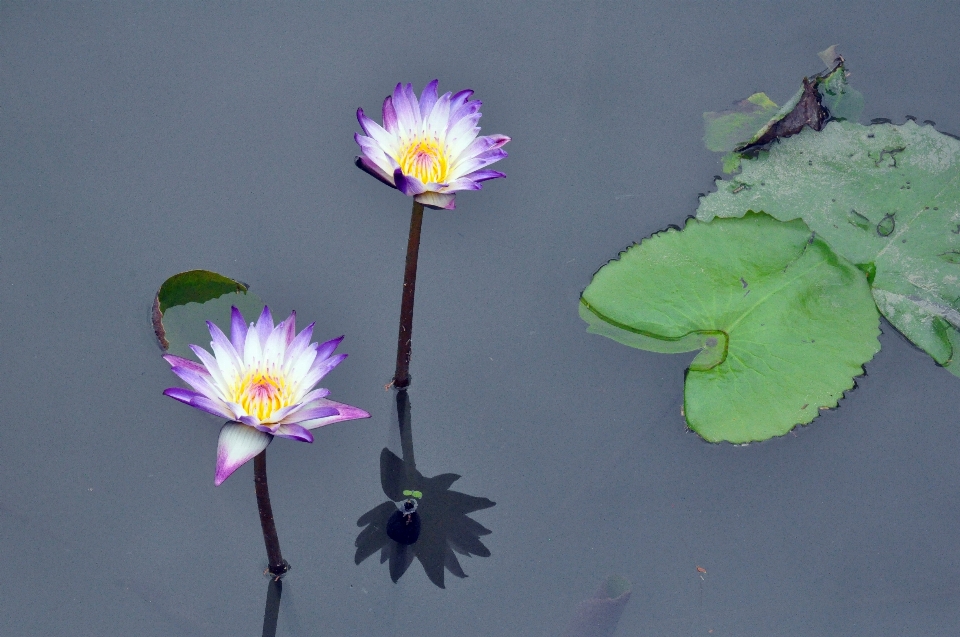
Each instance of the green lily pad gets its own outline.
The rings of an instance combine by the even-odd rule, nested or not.
[[[739,219],[719,219],[709,224],[690,219],[683,230],[663,231],[627,249],[597,272],[581,298],[580,313],[592,331],[634,347],[659,352],[700,351],[686,374],[684,408],[688,425],[708,441],[743,443],[785,434],[796,425],[811,422],[821,408],[833,408],[878,349],[879,319],[864,272],[835,254],[827,244],[815,237],[801,220],[782,223],[765,214],[749,214]]]
[[[763,211],[783,221],[802,219],[841,256],[872,271],[872,294],[881,312],[899,331],[952,372],[960,376],[960,242],[960,140],[909,121],[901,126],[887,124],[864,126],[851,122],[831,122],[820,132],[808,130],[777,143],[753,159],[743,162],[742,171],[734,180],[717,182],[717,191],[702,199],[696,217],[706,222],[716,217],[741,217],[748,211]]]
[[[204,270],[193,270],[174,275],[162,284],[154,300],[152,316],[154,331],[161,349],[175,355],[189,357],[191,353],[188,345],[195,344],[206,347],[211,340],[205,321],[212,321],[229,334],[231,307],[236,306],[250,320],[256,320],[265,305],[257,296],[249,292],[247,285],[213,272]]]

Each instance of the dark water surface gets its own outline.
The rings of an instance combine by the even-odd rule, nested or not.
[[[151,298],[166,276],[200,266],[245,281],[282,316],[294,307],[322,340],[345,333],[349,359],[324,381],[335,399],[367,409],[374,417],[318,429],[315,445],[279,440],[269,448],[270,483],[284,555],[295,567],[284,582],[277,635],[545,636],[562,633],[577,605],[614,573],[634,583],[616,635],[956,635],[960,613],[960,382],[884,325],[883,348],[839,409],[782,438],[745,447],[707,444],[685,429],[680,410],[686,356],[647,354],[585,332],[576,301],[595,270],[623,247],[693,213],[720,162],[702,146],[701,116],[761,89],[781,104],[821,65],[816,52],[839,42],[867,105],[863,118],[916,116],[960,134],[960,3],[629,3],[571,2],[465,3],[402,1],[270,5],[195,3],[3,3],[0,8],[0,393],[6,421],[0,441],[0,635],[260,636],[267,582],[250,465],[213,487],[218,420],[160,395],[178,382],[161,359],[148,322]],[[483,132],[511,135],[505,179],[457,197],[457,211],[427,211],[421,247],[410,398],[418,471],[461,474],[453,488],[497,503],[471,516],[493,533],[482,538],[492,557],[459,558],[467,577],[434,587],[416,562],[396,585],[376,556],[354,565],[357,518],[383,501],[379,457],[385,444],[400,455],[394,394],[383,389],[392,372],[410,201],[353,167],[357,106],[373,114],[398,80],[421,86],[438,76],[441,92],[471,87],[484,102]]]

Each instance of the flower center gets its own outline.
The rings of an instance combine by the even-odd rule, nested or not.
[[[397,159],[403,174],[415,177],[424,183],[445,183],[449,170],[449,162],[443,146],[437,139],[414,139],[406,147],[402,148]]]
[[[260,370],[255,370],[247,373],[238,384],[234,394],[234,399],[244,410],[247,414],[257,417],[261,422],[265,422],[278,410],[291,404],[289,392],[283,380]]]

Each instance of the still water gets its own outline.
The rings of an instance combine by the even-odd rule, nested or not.
[[[175,272],[204,267],[248,283],[282,317],[294,308],[322,341],[345,333],[346,361],[323,382],[336,399],[368,410],[373,418],[323,427],[312,445],[279,440],[269,450],[270,483],[280,540],[294,570],[284,579],[276,635],[561,635],[576,630],[576,606],[608,582],[631,584],[616,635],[952,635],[960,623],[960,382],[883,324],[882,349],[838,409],[781,438],[744,447],[708,444],[686,430],[680,412],[684,368],[692,357],[639,352],[585,332],[576,301],[595,270],[627,245],[692,214],[721,164],[702,144],[702,114],[761,90],[782,104],[821,65],[816,52],[838,43],[867,102],[862,119],[918,117],[960,134],[959,4],[942,3],[704,3],[588,2],[462,3],[401,0],[284,6],[175,3],[3,3],[0,7],[0,362],[3,427],[0,508],[0,633],[7,635],[260,636],[268,586],[250,465],[216,488],[213,483],[218,420],[160,395],[176,382],[153,340],[149,310],[157,286]],[[447,568],[441,590],[415,559],[395,584],[377,552],[357,564],[358,519],[388,500],[380,475],[383,450],[405,463],[394,391],[384,389],[392,371],[410,201],[353,167],[356,107],[374,114],[397,81],[412,82],[417,91],[435,77],[442,92],[473,88],[484,103],[483,132],[511,135],[504,179],[457,197],[457,211],[427,211],[421,247],[409,399],[411,440],[421,478],[458,474],[450,489],[472,500],[464,527],[491,555],[457,556],[463,579]]]

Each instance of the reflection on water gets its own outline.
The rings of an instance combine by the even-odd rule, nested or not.
[[[282,580],[278,577],[270,579],[267,590],[263,621],[262,637],[275,637],[278,623],[280,603],[282,592]]]
[[[416,558],[420,561],[429,579],[440,588],[444,588],[444,570],[460,578],[466,577],[456,554],[487,557],[491,553],[479,538],[492,532],[467,516],[472,512],[492,507],[496,504],[487,498],[472,496],[449,489],[460,476],[452,473],[441,474],[430,478],[423,476],[415,467],[410,404],[407,390],[399,390],[396,395],[403,459],[399,458],[385,447],[380,455],[381,485],[388,500],[359,517],[357,525],[363,527],[356,540],[355,562],[359,564],[379,550],[381,563],[388,562],[391,579],[396,583]]]
[[[621,576],[611,575],[603,583],[594,596],[578,604],[576,612],[563,633],[563,637],[612,637],[615,632],[624,608],[629,600],[632,588],[629,580]]]

